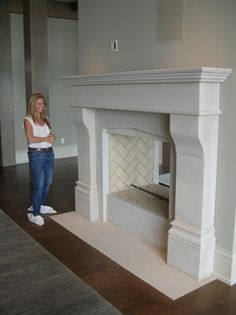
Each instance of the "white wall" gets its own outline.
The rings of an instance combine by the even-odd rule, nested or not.
[[[57,137],[54,147],[56,157],[63,157],[77,155],[77,147],[74,126],[72,120],[72,113],[69,107],[69,88],[60,79],[60,77],[69,74],[73,75],[78,73],[78,22],[73,20],[48,18],[48,52],[49,74],[49,113],[52,126],[52,131]],[[24,75],[24,59],[23,24],[23,16],[18,14],[11,14],[11,33],[12,55],[13,83],[13,97],[15,117],[16,158],[17,163],[27,162],[27,153],[26,155],[27,144],[22,126],[22,122],[26,112],[25,80]],[[65,144],[61,145],[61,138],[64,138]]]
[[[184,40],[164,42],[157,42],[157,0],[79,0],[79,64],[80,74],[161,68],[208,66],[230,68],[234,69],[231,75],[221,86],[221,104],[222,114],[220,118],[218,168],[215,225],[216,230],[217,246],[220,253],[227,251],[231,263],[236,265],[233,252],[236,251],[236,242],[233,242],[235,233],[235,222],[236,198],[235,188],[236,174],[236,125],[235,121],[236,113],[236,78],[235,74],[236,66],[236,42],[235,38],[236,22],[235,16],[236,0],[185,0],[185,36]],[[110,41],[114,39],[119,39],[119,53],[110,53]]]

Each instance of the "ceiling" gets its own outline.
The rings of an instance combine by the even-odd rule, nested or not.
[[[78,0],[46,0],[47,2],[47,15],[48,17],[61,18],[67,19],[78,20]],[[23,13],[23,1],[21,0],[9,0],[9,9],[10,13],[14,13],[21,14]]]

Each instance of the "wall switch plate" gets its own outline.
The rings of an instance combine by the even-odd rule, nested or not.
[[[65,143],[65,139],[63,138],[61,138],[61,144],[64,144]]]
[[[111,52],[118,52],[118,40],[111,40]]]

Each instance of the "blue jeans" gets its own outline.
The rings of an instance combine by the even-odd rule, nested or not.
[[[54,163],[54,155],[53,151],[48,151],[44,152],[40,151],[31,151],[29,147],[28,155],[30,170],[33,181],[32,203],[33,211],[33,215],[40,215],[40,209],[41,205],[46,205],[46,202],[50,186],[52,182],[53,177]]]

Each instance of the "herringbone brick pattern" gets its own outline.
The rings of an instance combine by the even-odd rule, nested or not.
[[[147,185],[153,183],[154,175],[154,143],[152,139],[131,137],[132,136],[116,135],[110,135],[109,140],[109,155],[110,186],[110,192],[114,192],[127,189],[133,184],[140,186]]]

